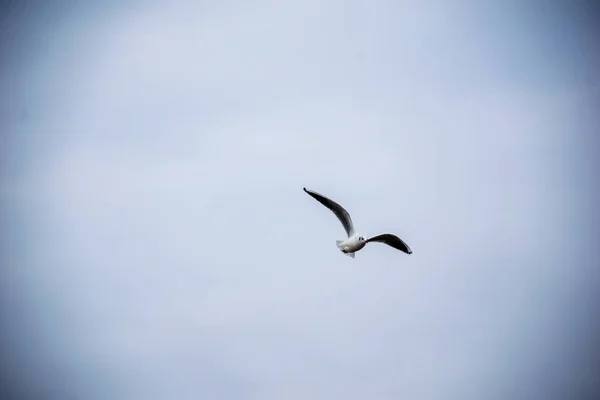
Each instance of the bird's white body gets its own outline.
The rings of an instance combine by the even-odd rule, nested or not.
[[[340,251],[354,259],[355,253],[365,247],[368,242],[377,242],[384,243],[408,254],[412,254],[412,251],[408,245],[397,236],[387,233],[381,234],[368,238],[356,233],[350,214],[339,204],[332,200],[314,191],[303,188],[303,190],[323,205],[330,209],[337,217],[342,224],[348,236],[345,240],[337,240],[336,244]]]
[[[357,234],[354,235],[344,240],[337,240],[336,243],[337,247],[345,254],[346,254],[354,259],[354,253],[360,250],[365,247],[366,243],[363,237]]]

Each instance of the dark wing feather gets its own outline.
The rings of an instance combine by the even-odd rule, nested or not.
[[[371,242],[379,242],[384,243],[392,247],[402,251],[408,254],[412,254],[412,251],[408,245],[402,240],[398,237],[392,234],[381,234],[370,238],[366,240],[366,243]]]
[[[353,223],[349,214],[341,205],[330,199],[316,192],[303,188],[303,190],[314,198],[333,212],[342,224],[349,238],[354,233]]]

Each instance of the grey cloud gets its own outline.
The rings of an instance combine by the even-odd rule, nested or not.
[[[13,100],[30,111],[26,120],[2,122],[11,133],[0,186],[3,226],[3,285],[19,289],[2,294],[3,321],[13,321],[6,311],[25,303],[19,315],[38,329],[35,337],[24,337],[26,322],[13,328],[14,359],[26,359],[31,342],[48,352],[42,364],[35,364],[41,375],[74,383],[59,390],[88,398],[471,398],[569,397],[594,391],[595,360],[585,360],[586,348],[571,345],[573,338],[590,346],[598,325],[590,320],[598,275],[585,229],[586,209],[570,207],[588,188],[577,166],[585,133],[568,129],[574,120],[591,118],[579,107],[589,93],[580,86],[555,79],[537,79],[529,73],[549,60],[521,43],[533,34],[522,22],[509,29],[505,20],[517,11],[495,7],[444,7],[408,1],[397,4],[313,1],[294,4],[202,4],[194,6],[115,6],[97,15],[86,8],[74,12],[57,38],[52,57],[16,74]],[[353,260],[340,254],[334,243],[344,231],[333,215],[301,191],[303,185],[329,195],[349,209],[360,232],[370,235],[387,231],[399,234],[415,251],[409,257],[383,245],[371,244]],[[497,23],[488,29],[479,17]],[[486,47],[486,39],[505,47]]]

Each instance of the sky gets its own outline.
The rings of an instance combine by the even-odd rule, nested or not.
[[[591,2],[501,4],[489,1],[331,1],[100,2],[75,5],[2,5],[0,28],[0,367],[2,398],[87,399],[483,399],[593,399],[600,395],[597,238],[600,234],[598,182],[594,179],[600,153],[598,11]],[[414,250],[410,256],[382,244],[370,243],[351,260],[334,246],[346,233],[333,214],[301,190],[305,187],[320,192],[347,207],[360,234],[395,233]]]

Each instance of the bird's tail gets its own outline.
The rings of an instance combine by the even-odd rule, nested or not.
[[[353,251],[352,253],[346,252],[343,249],[342,243],[345,241],[341,240],[336,240],[336,244],[337,246],[343,253],[352,258],[355,258],[355,254]]]

